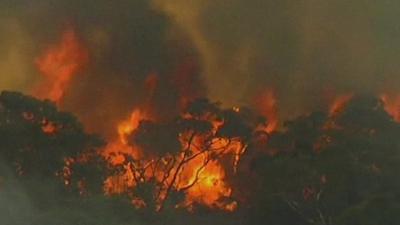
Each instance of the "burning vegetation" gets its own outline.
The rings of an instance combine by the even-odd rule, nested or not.
[[[309,109],[307,113],[289,115],[281,105],[282,91],[270,84],[255,90],[251,101],[242,105],[225,105],[208,95],[201,76],[205,72],[220,73],[215,63],[228,64],[217,57],[209,59],[213,52],[207,41],[197,38],[195,43],[206,49],[199,53],[177,47],[172,32],[166,32],[171,40],[148,44],[164,50],[162,54],[157,50],[151,49],[143,55],[129,55],[106,31],[93,29],[82,35],[72,26],[61,32],[60,37],[45,48],[32,62],[40,76],[28,94],[12,91],[2,91],[0,95],[0,218],[11,215],[10,224],[17,225],[32,221],[33,225],[68,224],[98,225],[155,224],[208,224],[250,225],[256,224],[299,225],[374,225],[378,224],[393,225],[400,223],[400,183],[397,178],[400,162],[400,95],[389,91],[384,93],[367,92],[332,92],[317,110]],[[15,210],[1,197],[10,195],[20,199],[20,190],[24,190],[24,203],[34,208],[15,216]],[[100,49],[118,55],[128,54],[131,59],[122,62],[102,55],[97,45],[111,46],[116,45],[121,48]],[[248,70],[242,68],[250,65],[251,53],[244,48],[243,53],[249,61],[239,63],[243,73]],[[146,41],[145,34],[129,34],[139,43]],[[199,65],[203,59],[209,67],[203,68]],[[220,81],[211,86],[223,86]],[[148,18],[144,13],[137,18]],[[138,31],[145,26],[137,24]],[[101,68],[100,63],[108,65]],[[118,33],[119,38],[126,36]]]
[[[59,104],[69,86],[71,81],[75,75],[79,73],[82,68],[88,63],[88,51],[79,40],[73,28],[69,28],[63,32],[60,42],[49,47],[41,56],[36,59],[36,64],[38,69],[43,77],[37,87],[33,91],[33,95],[42,98],[51,100]]]
[[[262,124],[245,113],[247,111],[223,110],[216,104],[204,99],[199,99],[189,104],[186,109],[181,115],[169,122],[155,122],[148,119],[137,110],[132,113],[129,120],[121,122],[118,126],[119,139],[105,147],[104,154],[118,172],[107,179],[105,186],[106,193],[111,194],[131,193],[134,200],[133,202],[137,207],[154,206],[156,211],[162,210],[166,201],[176,201],[175,207],[183,207],[191,209],[198,203],[213,208],[217,208],[231,211],[235,209],[237,204],[232,195],[232,190],[225,175],[230,174],[235,174],[242,154],[244,154],[252,136]],[[154,192],[149,199],[142,199],[134,194],[145,184]],[[181,198],[174,199],[175,193],[185,194]]]
[[[400,134],[400,126],[387,111],[386,103],[379,98],[352,95],[352,99],[339,97],[326,112],[316,112],[296,118],[272,132],[267,132],[268,122],[247,108],[222,109],[220,105],[205,99],[192,100],[181,113],[171,120],[157,121],[142,109],[135,109],[127,119],[118,123],[115,129],[116,138],[104,143],[98,137],[86,134],[77,120],[70,114],[58,111],[51,102],[39,100],[13,92],[3,92],[0,96],[2,160],[14,172],[2,174],[3,191],[7,190],[10,181],[15,177],[28,185],[35,185],[33,191],[40,193],[49,191],[35,182],[46,177],[56,184],[58,192],[69,193],[56,200],[69,199],[87,204],[100,204],[89,200],[96,196],[112,201],[116,197],[124,201],[117,200],[118,207],[125,208],[148,223],[157,223],[152,220],[175,212],[178,217],[170,223],[177,224],[183,210],[193,216],[205,209],[224,212],[230,224],[254,224],[260,221],[283,221],[289,225],[296,221],[301,224],[331,224],[335,221],[345,221],[362,220],[365,212],[376,211],[368,216],[376,221],[381,221],[379,210],[388,210],[392,218],[398,215],[394,208],[399,185],[394,177],[398,167],[398,143],[396,136]],[[153,212],[151,217],[139,212]],[[250,216],[236,221],[236,216]],[[337,109],[332,115],[332,107]]]

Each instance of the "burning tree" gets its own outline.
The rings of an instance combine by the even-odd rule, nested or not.
[[[238,203],[233,198],[233,194],[227,176],[235,174],[241,157],[246,151],[249,144],[258,133],[267,126],[265,121],[246,109],[222,109],[217,103],[213,103],[205,99],[199,99],[188,105],[181,115],[171,121],[157,122],[149,120],[142,120],[130,134],[128,138],[128,142],[135,154],[116,152],[111,156],[123,155],[123,162],[118,164],[114,169],[115,174],[108,181],[106,185],[110,193],[128,193],[137,207],[153,208],[157,211],[163,210],[167,205],[171,207],[187,207],[192,208],[197,204],[233,211]]]
[[[0,96],[0,158],[2,165],[12,171],[11,176],[22,177],[26,180],[32,180],[49,179],[57,177],[64,185],[84,193],[89,188],[98,189],[99,185],[102,181],[101,169],[102,167],[101,159],[96,152],[96,149],[103,145],[103,141],[96,136],[85,133],[83,127],[71,113],[60,112],[52,102],[48,101],[42,101],[14,92],[3,91]]]
[[[254,168],[258,176],[260,185],[253,199],[255,206],[251,209],[263,209],[263,211],[253,211],[254,218],[278,221],[282,224],[316,224],[320,225],[339,224],[396,224],[399,218],[396,212],[399,208],[398,200],[400,184],[397,179],[393,179],[399,169],[400,125],[385,111],[383,102],[376,98],[362,96],[351,99],[344,108],[336,113],[315,112],[286,123],[286,128],[282,131],[272,134],[267,146],[270,152],[272,148],[276,154],[260,157],[254,160]]]

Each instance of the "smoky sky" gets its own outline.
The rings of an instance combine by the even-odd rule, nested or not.
[[[328,90],[332,90],[338,93],[355,92],[378,93],[388,89],[398,89],[399,79],[399,33],[399,17],[400,5],[399,1],[337,0],[333,1],[319,0],[303,0],[299,1],[283,0],[278,1],[266,0],[252,0],[187,1],[183,0],[163,1],[159,0],[158,5],[173,18],[176,23],[187,31],[202,56],[204,72],[210,95],[230,104],[245,103],[262,88],[274,87],[278,93],[280,104],[284,111],[292,113],[297,110],[313,107],[319,102],[322,94]]]
[[[62,1],[40,0],[38,1],[2,1],[0,12],[0,34],[3,40],[0,44],[0,55],[2,72],[0,89],[9,89],[23,91],[28,93],[36,83],[40,82],[40,76],[34,64],[35,59],[50,45],[59,41],[63,30],[72,27],[89,51],[90,59],[86,68],[75,75],[62,103],[62,108],[74,112],[85,124],[89,129],[105,134],[113,132],[116,122],[126,118],[136,105],[150,104],[153,109],[163,115],[176,111],[179,95],[202,93],[203,87],[199,73],[197,50],[190,44],[190,40],[174,29],[170,21],[164,13],[154,8],[148,0],[126,1],[72,1]],[[150,94],[145,82],[149,75],[156,75],[157,87],[149,101]],[[186,90],[176,85],[192,85],[194,90]],[[192,65],[186,71],[182,71],[188,64]],[[187,76],[178,82],[179,76]]]
[[[73,111],[85,121],[91,121],[89,125],[98,129],[108,129],[105,121],[111,121],[124,116],[136,105],[142,103],[147,94],[143,83],[149,74],[156,73],[159,80],[154,102],[155,107],[167,115],[175,107],[178,96],[194,90],[227,105],[248,105],[257,93],[267,88],[273,88],[277,93],[281,113],[285,116],[317,107],[323,100],[323,93],[330,91],[337,93],[362,92],[378,94],[387,90],[398,91],[400,48],[400,2],[392,0],[373,1],[369,0],[228,0],[157,0],[149,1],[141,0],[97,1],[2,0],[0,4],[0,89],[10,89],[28,92],[31,87],[39,78],[33,62],[48,44],[58,40],[63,29],[67,26],[73,26],[90,51],[90,62],[85,71],[75,77],[62,107]],[[193,66],[189,70],[191,78],[184,82],[175,82],[176,74],[189,64]]]

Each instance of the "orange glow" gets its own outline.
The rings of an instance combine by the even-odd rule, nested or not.
[[[67,89],[73,76],[77,74],[88,62],[88,50],[80,42],[74,30],[72,29],[67,29],[62,35],[60,42],[48,48],[40,57],[36,59],[36,65],[39,71],[43,76],[42,80],[33,92],[36,97],[49,99],[59,104]]]
[[[384,104],[384,107],[387,113],[393,117],[393,118],[396,122],[400,122],[400,95],[396,95],[382,94],[380,97],[380,98]]]
[[[110,160],[113,165],[118,165],[124,163],[125,157],[121,154],[126,154],[130,155],[134,158],[138,158],[140,155],[140,151],[130,145],[128,139],[129,135],[137,128],[141,120],[148,118],[142,111],[135,109],[130,115],[128,119],[123,121],[118,124],[116,129],[117,131],[118,137],[107,145],[103,152],[103,155]]]
[[[192,165],[189,165],[190,168],[192,166],[192,176],[186,181],[181,182],[180,186],[181,185],[185,186],[194,183],[192,187],[188,189],[186,193],[187,193],[185,203],[188,206],[194,203],[201,203],[210,207],[225,209],[226,206],[218,201],[223,197],[230,197],[232,192],[230,187],[224,182],[225,172],[221,165],[216,161],[212,161],[207,164],[204,168],[201,168],[202,163],[200,162],[193,161]],[[196,173],[199,169],[200,171],[196,177]],[[230,211],[233,210],[231,205],[230,207]]]
[[[279,121],[278,116],[277,101],[275,93],[273,90],[268,89],[263,91],[255,98],[255,99],[254,103],[258,112],[263,116],[267,118],[267,125],[265,129],[265,131],[269,133],[274,131],[277,129]]]
[[[129,144],[128,138],[131,133],[138,127],[140,121],[146,118],[145,114],[139,110],[133,110],[128,119],[121,122],[117,125],[116,129],[118,136],[114,140],[107,144],[106,148],[102,151],[102,155],[110,162],[112,166],[123,166],[125,173],[118,175],[112,176],[107,178],[104,185],[104,189],[107,194],[118,194],[123,193],[126,189],[135,185],[133,177],[133,171],[130,169],[129,164],[126,163],[126,159],[125,155],[128,155],[137,160],[141,155],[139,150],[133,146]]]
[[[221,202],[222,199],[231,197],[232,192],[232,188],[226,183],[225,179],[226,171],[230,169],[235,172],[241,156],[245,151],[246,148],[242,145],[240,141],[232,141],[222,138],[214,138],[210,147],[215,155],[221,155],[216,159],[210,160],[210,156],[206,153],[200,154],[199,156],[188,163],[180,174],[180,179],[176,185],[178,190],[189,187],[186,191],[186,197],[183,205],[189,209],[194,203],[206,205],[211,208],[216,208],[231,211],[235,210],[237,206],[236,201]],[[214,134],[222,123],[218,121],[211,121],[214,127]],[[230,166],[228,165],[223,165],[221,161],[224,158],[229,158],[231,162]],[[195,140],[196,146],[203,146],[203,141],[201,137]],[[204,150],[202,149],[192,148],[191,151],[195,154]]]
[[[341,112],[342,112],[347,103],[353,98],[353,94],[344,94],[346,95],[341,95],[337,97],[334,99],[332,104],[330,105],[329,112],[330,117],[334,117],[335,116]]]
[[[54,134],[57,130],[57,128],[55,124],[53,123],[50,122],[46,123],[46,124],[42,126],[42,131],[47,134]]]
[[[197,136],[193,141],[194,145],[188,146],[188,134],[181,134],[180,137],[182,145],[181,154],[163,156],[159,159],[155,158],[146,158],[141,154],[141,150],[129,143],[128,136],[133,133],[138,126],[141,120],[147,117],[142,111],[137,109],[133,111],[128,119],[119,123],[117,127],[118,137],[105,148],[103,154],[110,162],[112,166],[122,166],[124,171],[123,173],[109,177],[105,182],[104,189],[107,194],[118,194],[125,193],[129,188],[133,188],[139,183],[154,179],[160,184],[159,195],[156,199],[157,204],[161,207],[163,201],[167,198],[169,186],[173,190],[182,191],[185,195],[185,201],[175,207],[185,207],[189,210],[195,203],[205,205],[209,207],[232,211],[236,209],[237,203],[233,201],[229,202],[221,202],[222,199],[230,197],[232,192],[231,188],[225,181],[226,169],[218,159],[210,160],[209,152],[201,148],[205,144],[202,136]],[[231,141],[221,138],[215,138],[212,142],[212,148],[215,154],[219,154],[223,157],[231,159],[232,171],[237,166],[241,155],[245,149],[239,141]],[[175,163],[168,171],[169,164],[168,161],[173,158],[175,162],[181,162],[188,158],[182,153],[187,149],[192,153],[189,155],[198,155],[184,164]],[[142,199],[135,197],[132,202],[138,208],[144,207],[147,204]],[[135,170],[136,164],[134,163],[139,163],[148,169],[143,173]],[[123,154],[131,155],[138,162],[128,162]],[[214,135],[221,122],[211,121],[214,126]],[[177,174],[176,179],[173,178],[175,173]],[[145,176],[138,179],[141,175]]]
[[[48,135],[55,134],[59,128],[54,122],[49,121],[45,118],[38,122],[40,122],[42,132]],[[22,115],[22,117],[26,120],[30,122],[35,122],[35,116],[33,113],[29,112],[23,112]]]

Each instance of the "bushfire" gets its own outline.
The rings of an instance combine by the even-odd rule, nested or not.
[[[385,94],[381,94],[380,97],[384,104],[385,110],[393,117],[395,121],[400,122],[400,95],[398,94],[391,94],[383,93]]]
[[[151,73],[142,85],[149,89],[143,104],[135,106],[127,118],[121,118],[120,122],[114,125],[115,135],[109,139],[107,145],[99,152],[108,162],[111,175],[104,182],[104,195],[111,195],[128,194],[136,208],[151,207],[160,212],[168,204],[176,208],[185,208],[190,210],[199,205],[233,212],[239,205],[233,195],[234,189],[228,176],[234,176],[241,161],[241,157],[246,151],[250,142],[247,133],[264,132],[267,136],[279,129],[278,112],[278,99],[272,87],[257,94],[254,100],[256,111],[267,119],[267,123],[254,125],[242,124],[236,121],[240,116],[246,115],[247,111],[237,107],[217,112],[214,104],[204,101],[196,102],[204,108],[184,109],[188,102],[194,101],[193,96],[181,96],[178,107],[183,109],[180,115],[172,122],[158,121],[153,115],[151,107],[154,93],[157,88],[158,80],[156,73]],[[83,70],[89,59],[89,53],[80,41],[73,29],[68,29],[62,35],[60,43],[50,47],[36,61],[37,68],[43,76],[42,81],[32,94],[41,98],[50,99],[58,104],[62,103],[62,98],[67,91],[72,78]],[[400,121],[399,97],[382,94],[381,98],[386,110],[396,121]],[[342,111],[348,102],[353,98],[353,94],[337,95],[329,109],[329,116],[333,118]],[[43,121],[42,131],[50,135],[56,132],[58,128],[50,122]],[[143,191],[151,192],[148,198],[142,196]],[[333,124],[327,124],[325,128],[332,128]],[[27,114],[23,116],[29,120],[31,115]],[[171,83],[180,83],[173,80]]]
[[[51,46],[39,57],[35,61],[38,69],[43,76],[38,85],[32,92],[34,96],[49,99],[59,104],[66,91],[67,90],[72,79],[87,63],[89,58],[88,51],[79,40],[73,28],[69,28],[63,32],[60,42]]]
[[[185,207],[189,209],[195,204],[202,204],[212,208],[218,208],[231,211],[235,209],[237,203],[232,200],[227,202],[220,199],[229,199],[233,190],[225,180],[226,168],[220,160],[223,158],[231,158],[230,170],[237,166],[241,154],[245,151],[245,147],[239,141],[216,137],[216,132],[223,123],[216,121],[211,121],[213,126],[208,134],[196,134],[194,132],[186,132],[178,133],[177,136],[181,149],[177,149],[174,154],[171,152],[163,155],[147,153],[145,148],[136,145],[128,140],[149,118],[141,110],[135,109],[128,119],[119,123],[115,129],[118,134],[118,138],[108,144],[102,153],[110,162],[111,166],[116,167],[121,167],[122,171],[108,178],[105,183],[105,193],[109,195],[126,193],[145,183],[154,182],[154,200],[156,203],[156,210],[161,210],[167,199],[174,192],[178,192],[185,193],[184,200],[175,206],[178,207]],[[133,195],[133,203],[137,207],[146,207],[148,204],[145,200]],[[185,115],[186,119],[191,115]]]

